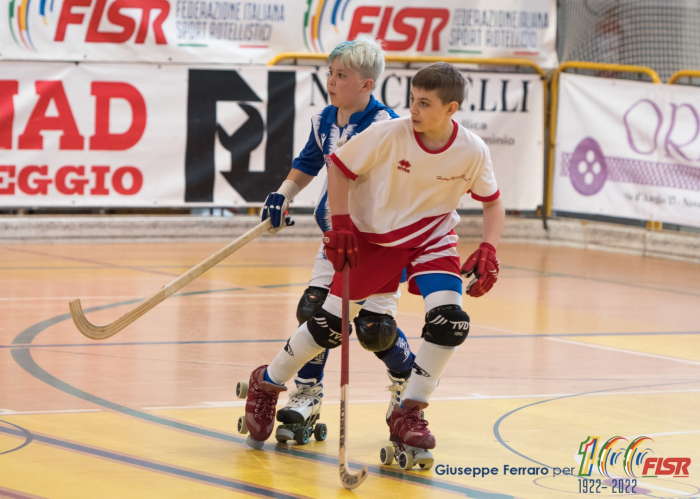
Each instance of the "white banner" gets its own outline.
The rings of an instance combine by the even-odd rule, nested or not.
[[[560,92],[557,124],[553,202],[554,210],[664,222],[700,227],[700,89],[684,86],[654,84],[565,74],[560,75]]]
[[[311,117],[327,105],[325,69],[284,67],[190,67],[174,65],[36,63],[4,62],[0,90],[0,206],[160,207],[207,206],[243,207],[260,205],[268,193],[278,188],[309,137]],[[466,101],[454,119],[482,137],[490,147],[502,198],[508,209],[533,210],[541,203],[543,178],[543,87],[538,75],[466,73],[468,85]],[[376,97],[394,108],[401,115],[408,114],[408,89],[413,70],[388,70],[375,89]],[[294,206],[314,206],[322,189],[324,171],[295,199]],[[465,196],[462,207],[477,208],[481,205]]]
[[[427,0],[279,0],[274,2],[163,0],[7,0],[0,12],[0,59],[34,60],[186,62],[193,63],[264,64],[280,52],[329,52],[340,42],[355,38],[359,33],[367,33],[384,40],[388,53],[404,55],[437,55],[461,57],[523,57],[548,67],[556,67],[556,0],[445,0],[439,7]]]

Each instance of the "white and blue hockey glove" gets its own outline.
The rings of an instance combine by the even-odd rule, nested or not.
[[[287,209],[290,201],[298,194],[299,188],[296,183],[290,180],[285,180],[277,192],[270,193],[267,197],[261,212],[261,220],[264,221],[269,217],[271,221],[271,228],[268,232],[274,235],[286,226],[291,226],[295,223],[288,215]]]

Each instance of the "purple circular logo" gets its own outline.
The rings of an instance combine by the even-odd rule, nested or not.
[[[578,144],[573,153],[570,161],[569,172],[572,184],[576,191],[583,195],[588,196],[594,195],[600,191],[605,183],[608,175],[608,171],[605,157],[599,144],[592,138],[589,137],[584,139]]]

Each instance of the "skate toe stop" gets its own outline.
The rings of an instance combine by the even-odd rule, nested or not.
[[[262,449],[264,445],[264,441],[260,441],[256,440],[250,435],[249,434],[246,440],[246,444],[250,447],[257,450]]]
[[[436,448],[436,440],[432,434],[427,435],[416,435],[406,440],[405,444],[418,449],[423,449],[428,450]]]

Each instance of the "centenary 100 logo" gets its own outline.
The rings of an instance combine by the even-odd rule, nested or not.
[[[37,51],[32,41],[29,26],[29,0],[10,0],[9,7],[9,28],[15,43],[20,46],[22,46],[35,52]],[[48,0],[40,0],[39,7],[39,12],[45,25],[47,25],[47,16],[46,12]],[[50,10],[53,11],[53,0],[50,5]]]
[[[665,458],[652,456],[654,452],[648,445],[654,440],[649,437],[641,436],[635,439],[627,445],[628,439],[618,436],[611,438],[600,446],[600,437],[590,436],[580,444],[578,454],[582,457],[578,476],[590,476],[595,466],[599,473],[606,478],[610,478],[610,471],[622,466],[625,474],[632,478],[637,478],[640,468],[642,477],[672,476],[677,477],[689,477],[688,468],[692,460],[687,457],[679,457]]]

